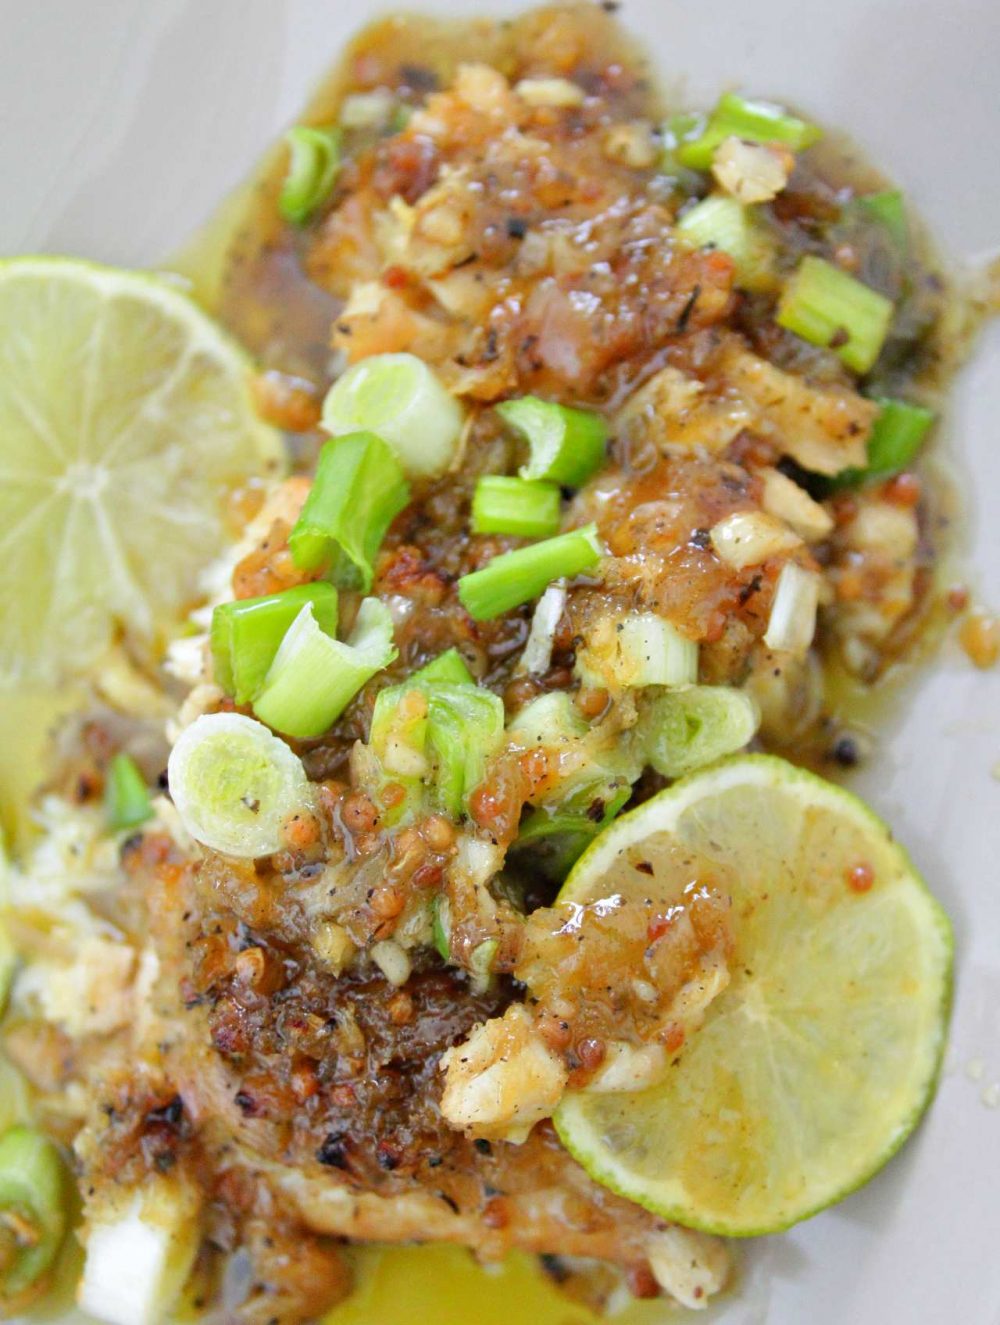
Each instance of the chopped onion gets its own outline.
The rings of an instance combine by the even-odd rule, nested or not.
[[[301,762],[291,749],[259,722],[238,713],[203,714],[182,732],[169,757],[168,770],[170,793],[185,829],[195,840],[212,849],[235,857],[254,858],[270,855],[282,847],[282,826],[286,819],[311,803],[311,788]]]
[[[815,634],[820,588],[820,579],[817,573],[805,569],[790,561],[783,567],[779,576],[764,642],[772,650],[803,654],[810,648]]]
[[[735,569],[761,564],[770,558],[801,546],[801,538],[778,519],[762,511],[735,513],[718,522],[710,531],[711,544],[721,560]]]
[[[110,1325],[157,1325],[167,1317],[192,1268],[199,1244],[198,1196],[187,1184],[149,1177],[126,1205],[100,1216],[88,1211],[86,1259],[77,1301],[85,1312]]]

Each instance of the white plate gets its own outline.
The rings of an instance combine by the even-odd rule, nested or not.
[[[1000,673],[979,674],[952,648],[908,695],[903,718],[881,736],[876,757],[856,785],[895,826],[954,917],[959,939],[958,987],[949,1065],[930,1117],[903,1154],[870,1186],[835,1209],[753,1250],[746,1290],[720,1313],[729,1325],[953,1325],[995,1325],[1000,1319],[1000,787]],[[351,30],[382,7],[325,0],[0,0],[0,252],[66,251],[124,264],[154,264],[172,252],[243,176],[296,109]],[[622,17],[646,39],[667,81],[708,102],[726,84],[794,102],[820,119],[846,128],[920,206],[945,251],[962,262],[1000,247],[1000,8],[994,0],[842,0],[822,4],[796,0],[626,0]],[[1000,609],[1000,325],[992,326],[960,383],[948,430],[967,496],[963,525],[975,585],[992,608]],[[480,5],[424,0],[424,7],[443,13],[479,10]]]

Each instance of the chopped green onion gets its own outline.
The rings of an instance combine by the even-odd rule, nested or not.
[[[374,575],[374,560],[390,523],[410,501],[410,492],[397,459],[390,447],[379,437],[370,432],[359,432],[326,442],[321,450],[313,485],[288,540],[294,563],[304,571],[324,570],[338,587],[369,591]]]
[[[813,344],[832,348],[849,368],[862,375],[871,369],[878,357],[888,332],[893,315],[893,305],[890,300],[823,259],[810,255],[803,258],[795,273],[786,284],[776,314],[778,324]]]
[[[779,142],[797,152],[814,144],[822,135],[818,128],[768,103],[749,101],[732,92],[722,96],[700,136],[680,143],[676,150],[676,158],[681,165],[694,169],[707,170],[711,167],[715,149],[726,139],[733,136],[753,142]]]
[[[914,459],[935,419],[933,410],[894,398],[876,398],[881,410],[871,430],[867,445],[868,464],[863,468],[845,469],[835,476],[832,483],[838,487],[855,485],[865,482],[883,479],[904,470]]]
[[[499,940],[495,938],[482,941],[473,950],[469,959],[468,966],[469,973],[472,978],[472,987],[474,993],[484,993],[489,988],[492,981],[493,967],[499,947]]]
[[[547,540],[497,556],[485,568],[463,576],[458,583],[459,598],[471,616],[478,620],[490,619],[540,595],[549,583],[561,577],[573,577],[594,568],[605,553],[595,525],[591,524]]]
[[[570,487],[579,487],[605,464],[608,427],[601,415],[545,401],[533,395],[505,401],[496,406],[496,411],[507,425],[528,442],[530,449],[530,460],[518,471],[525,480],[547,481]]]
[[[304,224],[330,198],[340,167],[340,130],[336,127],[321,128],[299,125],[289,130],[285,136],[290,152],[289,165],[279,198],[279,210],[284,219],[298,225]]]
[[[434,946],[442,959],[447,962],[450,958],[451,921],[449,898],[441,892],[434,897],[432,905],[432,935]]]
[[[65,1168],[56,1146],[38,1131],[23,1125],[16,1125],[7,1130],[0,1139],[0,1305],[8,1304],[16,1311],[23,1305],[27,1295],[40,1289],[60,1250],[66,1229],[68,1197]]]
[[[649,762],[656,771],[668,778],[676,778],[743,748],[752,740],[759,724],[759,715],[753,700],[743,691],[727,686],[694,686],[662,692],[649,702],[640,718]]]
[[[909,230],[903,193],[898,190],[887,190],[877,193],[858,196],[853,201],[853,208],[857,213],[882,225],[894,243],[904,253],[909,245]]]
[[[105,812],[108,823],[113,831],[132,829],[142,824],[152,817],[153,812],[149,793],[145,779],[133,760],[125,753],[119,752],[111,760],[107,770],[105,784]]]
[[[390,826],[416,814],[437,784],[432,761],[436,751],[428,746],[431,721],[430,696],[438,689],[464,688],[476,694],[475,683],[456,649],[450,649],[414,673],[401,684],[384,688],[376,697],[367,744],[376,761],[372,774],[375,796],[385,804],[380,793],[389,782],[404,792],[402,798],[397,794],[384,810],[384,822]]]
[[[272,854],[283,847],[282,826],[287,818],[311,804],[311,791],[304,767],[292,750],[259,722],[238,713],[204,714],[183,731],[169,756],[168,779],[171,797],[187,832],[200,843],[216,851],[241,858],[256,858]]]
[[[559,487],[554,484],[513,477],[487,476],[478,480],[472,503],[472,531],[477,534],[504,534],[527,538],[543,538],[557,533],[559,528],[561,496]]]
[[[265,685],[254,705],[255,714],[275,730],[301,740],[322,735],[340,715],[350,701],[370,679],[394,660],[398,653],[393,642],[393,622],[388,608],[377,598],[365,598],[360,607],[355,625],[347,643],[333,639],[322,631],[309,604],[304,607],[283,640],[266,679]]]
[[[764,234],[754,222],[748,209],[734,198],[719,194],[714,194],[697,203],[680,217],[675,228],[693,245],[700,248],[714,248],[731,255],[736,265],[737,273],[745,284],[757,284],[771,269],[771,249]]]
[[[631,783],[620,786],[606,801],[596,797],[591,801],[592,814],[585,810],[550,809],[544,806],[532,809],[522,823],[516,841],[511,848],[515,866],[530,869],[531,874],[555,882],[561,882],[595,837],[614,819],[630,798],[632,790]]]
[[[662,127],[661,132],[663,144],[663,151],[660,162],[660,170],[669,175],[678,176],[684,168],[678,159],[678,150],[684,144],[698,139],[704,131],[708,118],[700,112],[680,112],[670,117]]]
[[[434,795],[439,808],[456,819],[463,813],[469,796],[484,779],[488,759],[498,751],[504,735],[504,706],[500,697],[479,686],[438,684],[429,691],[427,740],[434,771]]]
[[[444,387],[432,369],[422,360],[409,352],[374,355],[353,365],[331,386],[323,405],[322,425],[334,436],[363,431],[375,432],[394,451],[406,474],[415,477],[437,476],[449,467],[457,452],[466,419],[462,405]]]
[[[332,636],[336,634],[338,615],[338,594],[332,585],[323,582],[297,586],[279,593],[220,604],[214,609],[211,625],[211,643],[215,681],[240,704],[246,704],[257,696],[285,634],[306,603],[312,604],[316,619],[324,633]]]
[[[407,684],[418,684],[424,686],[441,682],[451,684],[475,684],[467,666],[457,649],[450,648],[426,664],[408,678]]]
[[[652,685],[688,685],[697,681],[699,645],[684,635],[670,622],[653,613],[630,613],[606,633],[607,639],[598,638],[577,652],[577,671],[589,684],[611,688],[637,688]]]

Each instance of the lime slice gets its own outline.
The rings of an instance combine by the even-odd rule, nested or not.
[[[777,758],[747,755],[722,763],[676,784],[617,821],[580,859],[559,898],[582,903],[615,894],[676,902],[694,867],[731,895],[735,952],[730,962],[731,984],[709,1007],[705,1021],[658,1084],[632,1094],[572,1093],[565,1098],[555,1118],[563,1143],[594,1179],[669,1220],[737,1237],[778,1231],[833,1203],[866,1181],[892,1156],[915,1126],[933,1093],[945,1039],[953,943],[948,920],[885,825],[855,796]]]
[[[159,278],[66,259],[34,257],[0,261],[0,540],[5,568],[0,593],[0,680],[49,680],[86,669],[107,645],[118,623],[138,639],[153,640],[197,594],[196,573],[225,543],[221,500],[230,487],[281,464],[277,435],[255,418],[249,392],[248,365],[241,351],[183,294]]]

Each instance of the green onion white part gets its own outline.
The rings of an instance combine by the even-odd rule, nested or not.
[[[777,652],[787,652],[803,655],[809,650],[815,635],[820,588],[820,578],[816,572],[804,569],[793,562],[788,562],[783,566],[778,579],[764,640],[768,648]]]
[[[312,791],[302,763],[289,747],[258,721],[236,713],[217,713],[200,716],[182,732],[168,759],[168,780],[171,797],[187,833],[206,847],[235,857],[255,858],[273,854],[283,846],[282,826],[289,817],[311,805]]]
[[[656,694],[644,708],[640,720],[648,760],[652,767],[664,777],[677,778],[744,748],[753,738],[760,722],[756,704],[745,692],[729,686],[692,686]]]
[[[517,672],[537,675],[546,672],[551,665],[554,637],[566,603],[566,587],[562,580],[549,585],[537,603],[524,649],[516,667]]]
[[[584,646],[577,651],[575,672],[588,685],[616,690],[654,685],[687,685],[697,682],[699,650],[697,643],[689,639],[670,622],[652,612],[631,613],[620,620],[601,623]]]
[[[418,478],[442,474],[456,458],[465,421],[464,408],[444,387],[431,368],[414,354],[397,353],[371,356],[350,367],[332,386],[323,405],[322,425],[334,436],[360,431],[374,431],[394,451],[407,475]]]
[[[378,598],[365,598],[362,603],[348,642],[338,641],[325,634],[316,620],[311,603],[304,607],[283,640],[253,709],[256,715],[276,730],[301,740],[322,735],[369,680],[397,657],[390,611]]]
[[[719,194],[713,194],[697,203],[682,215],[676,224],[676,230],[693,245],[700,248],[715,248],[733,257],[741,284],[753,288],[765,281],[770,273],[773,259],[773,248],[761,227],[755,223],[748,209],[734,198]]]

